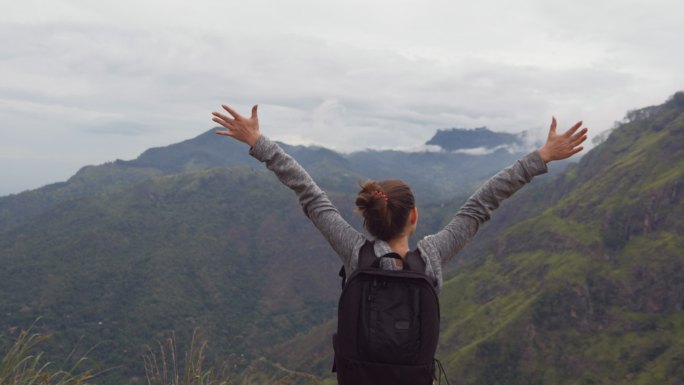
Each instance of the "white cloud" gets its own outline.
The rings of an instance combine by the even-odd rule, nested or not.
[[[253,103],[259,103],[263,132],[276,139],[299,144],[317,144],[345,151],[367,148],[416,148],[441,128],[486,126],[495,131],[529,131],[531,139],[542,139],[552,115],[556,115],[562,128],[581,118],[596,132],[610,128],[627,110],[663,102],[671,93],[684,88],[684,52],[676,49],[684,28],[678,17],[684,12],[684,3],[674,0],[587,1],[529,0],[504,3],[490,0],[465,4],[446,0],[363,2],[359,0],[324,2],[311,0],[197,1],[123,0],[111,3],[84,0],[25,1],[0,3],[0,112],[3,157],[0,161],[1,194],[65,179],[82,165],[135,156],[145,149],[187,139],[211,127],[210,112],[226,102],[246,114]],[[26,164],[20,184],[15,174],[5,173],[9,165]],[[33,159],[54,159],[38,168]],[[69,164],[53,171],[50,164]]]

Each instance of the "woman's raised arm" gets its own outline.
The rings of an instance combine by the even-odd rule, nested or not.
[[[217,112],[213,112],[213,121],[226,128],[226,130],[217,130],[217,134],[231,137],[250,146],[250,154],[258,160],[266,164],[267,168],[273,172],[281,182],[295,192],[306,216],[308,217],[331,245],[347,268],[353,255],[358,255],[358,251],[365,241],[365,237],[344,220],[337,209],[310,176],[296,160],[287,154],[274,142],[260,134],[256,104],[252,109],[252,115],[248,118],[242,116],[230,107],[223,105],[223,107],[233,118]]]
[[[502,201],[509,197],[532,180],[533,177],[547,171],[546,163],[555,160],[565,159],[577,153],[583,149],[580,145],[587,139],[587,128],[580,129],[582,122],[578,122],[565,132],[561,134],[556,133],[557,120],[553,117],[546,143],[539,149],[522,158],[509,167],[501,171],[484,183],[465,203],[446,227],[438,233],[427,237],[418,244],[437,257],[443,265],[447,262],[476,234],[480,225],[489,220],[493,211],[498,208]]]

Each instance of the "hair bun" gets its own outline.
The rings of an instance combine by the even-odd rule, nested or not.
[[[381,187],[374,181],[369,181],[361,185],[361,190],[358,195],[356,201],[356,207],[363,211],[369,210],[372,211],[376,211],[382,208],[383,204],[386,200],[387,195],[381,191]]]
[[[358,210],[362,215],[364,219],[364,226],[374,237],[384,240],[388,240],[402,232],[407,219],[410,209],[414,207],[414,199],[413,194],[408,186],[403,182],[399,180],[387,180],[377,182],[373,181],[368,181],[360,186],[362,190],[357,194],[356,205]]]

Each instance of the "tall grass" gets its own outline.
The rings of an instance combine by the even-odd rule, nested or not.
[[[0,385],[86,385],[95,375],[90,371],[85,371],[78,373],[79,368],[86,358],[80,358],[69,370],[53,369],[52,363],[43,361],[43,352],[33,353],[34,347],[49,337],[35,333],[31,333],[30,329],[21,332],[14,344],[3,355],[0,360]]]
[[[189,351],[185,353],[181,364],[177,355],[176,342],[175,334],[172,334],[163,344],[159,342],[157,354],[150,347],[147,354],[143,358],[147,383],[149,385],[229,385],[227,379],[218,379],[212,369],[205,369],[205,350],[207,345],[206,341],[200,344],[197,341],[197,330],[193,334]]]

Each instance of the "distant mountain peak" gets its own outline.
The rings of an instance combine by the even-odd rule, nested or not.
[[[483,151],[495,151],[501,148],[520,148],[526,146],[526,133],[524,132],[515,134],[509,133],[494,132],[484,126],[471,129],[458,128],[444,129],[440,129],[436,133],[430,140],[426,142],[426,145],[436,145],[446,151],[456,151],[460,152],[480,150]]]

